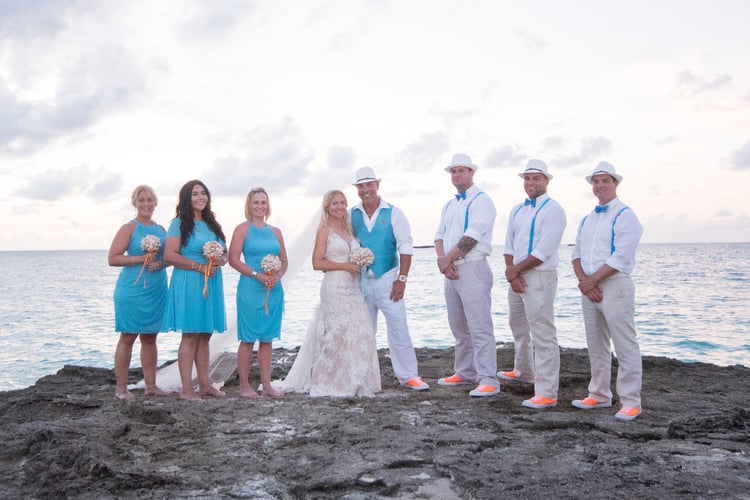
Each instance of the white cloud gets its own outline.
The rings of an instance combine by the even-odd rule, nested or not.
[[[204,43],[208,40],[225,37],[235,30],[249,27],[247,23],[250,17],[259,10],[259,2],[251,0],[223,0],[219,2],[197,2],[184,4],[185,10],[177,13],[179,24],[176,29],[184,39],[192,40],[198,43]]]
[[[516,146],[508,145],[493,149],[486,157],[484,162],[489,168],[498,167],[517,167],[523,163],[528,157],[528,156],[520,152]]]
[[[730,217],[733,215],[732,212],[723,207],[721,207],[716,211],[715,216],[718,217]]]
[[[0,39],[27,38],[43,37],[58,32],[64,28],[65,24],[63,15],[69,6],[75,3],[75,0],[36,0],[32,2],[14,1],[0,1]]]
[[[676,143],[678,139],[674,136],[666,136],[668,137],[663,137],[656,140],[654,142],[655,145],[667,145]]]
[[[120,192],[125,186],[125,180],[121,173],[104,171],[100,173],[87,190],[86,193],[93,198],[98,199],[106,199],[112,195]]]
[[[280,193],[295,186],[307,177],[310,172],[310,165],[314,156],[310,147],[306,144],[300,129],[288,117],[275,124],[266,124],[253,129],[238,141],[236,153],[217,158],[212,166],[203,173],[204,181],[214,193],[222,193],[229,196],[244,196],[253,186],[261,186],[271,191]]]
[[[119,191],[123,186],[123,177],[118,173],[114,173],[101,169],[94,171],[86,165],[81,165],[70,168],[64,169],[51,169],[37,175],[27,177],[26,185],[15,192],[15,195],[35,200],[54,201],[76,195],[90,196],[96,198],[101,198]]]
[[[525,29],[517,29],[513,31],[522,41],[527,48],[536,49],[543,49],[547,46],[547,42],[540,36],[532,33]]]
[[[750,241],[750,218],[746,215],[729,216],[724,214],[715,214],[712,218],[702,220],[691,217],[683,213],[676,214],[671,216],[664,213],[651,213],[644,217],[643,214],[638,214],[644,227],[643,242],[689,242],[704,243],[715,242],[745,242]]]
[[[91,24],[71,22],[73,3],[57,2],[18,2],[33,9],[12,9],[9,19],[4,19],[0,26],[7,42],[0,51],[0,154],[17,155],[31,155],[46,147],[53,141],[75,136],[88,130],[106,116],[134,103],[135,99],[144,94],[147,86],[146,63],[127,50],[114,33],[108,38],[88,44],[85,38]],[[79,44],[71,44],[69,39],[76,36],[79,30],[84,38]],[[102,18],[100,23],[107,25],[107,18]],[[8,1],[0,10],[7,9]]]
[[[564,138],[557,136],[548,136],[543,139],[542,144],[542,151],[555,151],[559,150],[563,147],[564,143]]]
[[[580,150],[576,152],[565,155],[561,155],[555,158],[553,162],[557,167],[565,167],[578,166],[596,160],[602,155],[606,154],[612,151],[612,141],[606,137],[590,137],[581,139]]]
[[[424,134],[416,141],[406,146],[403,150],[398,153],[399,163],[409,170],[418,172],[425,171],[433,167],[440,158],[445,156],[449,146],[449,140],[447,136],[444,132],[439,131],[430,133]]]
[[[678,87],[685,93],[692,95],[696,95],[700,93],[721,90],[732,84],[733,80],[732,76],[727,74],[716,75],[712,78],[708,78],[697,75],[692,70],[682,70],[677,76]]]
[[[331,146],[328,151],[328,164],[331,168],[339,170],[352,169],[355,161],[354,148],[341,146]]]
[[[736,170],[750,170],[750,139],[739,148],[731,153],[728,162],[730,168]]]

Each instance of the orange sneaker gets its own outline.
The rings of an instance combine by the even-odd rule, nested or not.
[[[636,419],[642,412],[642,408],[630,407],[623,407],[615,414],[615,418],[622,421],[631,421]]]
[[[572,405],[575,407],[586,410],[590,409],[599,408],[611,407],[611,402],[601,402],[590,397],[588,397],[582,400],[576,400],[572,401]]]
[[[485,385],[479,384],[474,390],[470,391],[469,395],[473,397],[485,397],[492,396],[499,393],[501,389],[497,387],[490,385]]]
[[[508,381],[512,381],[529,384],[533,384],[535,380],[531,379],[527,379],[519,377],[514,370],[512,371],[501,371],[497,372],[498,378]]]
[[[402,385],[415,391],[421,391],[429,389],[429,385],[423,381],[420,377],[413,377],[407,381]]]
[[[529,408],[540,409],[545,408],[549,408],[557,406],[557,401],[558,400],[541,396],[537,396],[523,401],[522,406]]]
[[[469,385],[472,383],[454,374],[448,377],[438,379],[438,385],[448,386]]]

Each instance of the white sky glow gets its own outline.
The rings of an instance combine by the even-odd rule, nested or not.
[[[442,206],[454,190],[444,169],[454,152],[467,152],[480,167],[474,181],[492,196],[498,211],[494,242],[502,243],[509,210],[525,196],[518,174],[531,156],[546,160],[554,177],[548,190],[565,208],[569,221],[564,243],[573,242],[577,224],[596,202],[584,178],[599,160],[609,160],[625,178],[617,194],[636,211],[645,228],[643,242],[713,242],[750,241],[750,203],[739,191],[750,179],[750,3],[743,1],[580,2],[479,0],[192,1],[42,0],[19,2],[0,0],[0,207],[6,215],[1,223],[0,250],[106,249],[119,226],[134,215],[129,194],[137,184],[152,184],[161,200],[155,218],[166,227],[172,217],[179,187],[193,177],[205,181],[212,193],[214,210],[228,236],[243,217],[244,197],[252,186],[265,186],[275,211],[270,223],[280,226],[291,241],[329,189],[345,189],[351,206],[359,200],[351,183],[357,167],[371,164],[382,179],[380,194],[407,212],[417,245],[431,243]]]

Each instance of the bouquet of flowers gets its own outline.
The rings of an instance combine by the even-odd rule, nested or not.
[[[154,260],[155,256],[159,249],[161,244],[160,238],[154,235],[147,235],[141,239],[141,249],[146,252],[146,257],[134,284],[139,280],[146,266]],[[144,287],[146,287],[146,282],[144,278]]]
[[[359,247],[353,249],[351,253],[351,262],[361,267],[366,267],[372,264],[374,260],[374,255],[372,251],[368,248],[364,247]]]
[[[374,254],[369,248],[363,247],[358,247],[351,250],[351,262],[355,264],[361,268],[359,279],[360,279],[360,286],[365,297],[367,297],[367,280],[365,271],[367,267],[373,263],[374,259]]]
[[[281,269],[282,263],[278,256],[270,254],[262,258],[260,265],[262,269],[266,275],[270,278]],[[268,315],[268,302],[271,288],[267,280],[266,285],[267,291],[266,298],[264,304],[264,308],[267,315]]]
[[[208,241],[203,245],[202,250],[204,256],[208,259],[208,263],[205,267],[204,272],[204,279],[203,296],[207,298],[208,294],[207,286],[211,267],[215,258],[221,257],[224,253],[224,248],[218,241]]]

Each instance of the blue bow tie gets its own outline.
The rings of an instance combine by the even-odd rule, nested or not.
[[[526,199],[524,203],[525,206],[529,206],[534,207],[536,206],[536,198],[534,199]]]
[[[465,200],[466,198],[466,194],[465,192],[461,192],[463,193],[457,194],[455,196],[457,201],[459,201],[463,199]]]
[[[594,210],[596,214],[597,213],[607,212],[608,208],[608,205],[602,206],[597,205]]]

